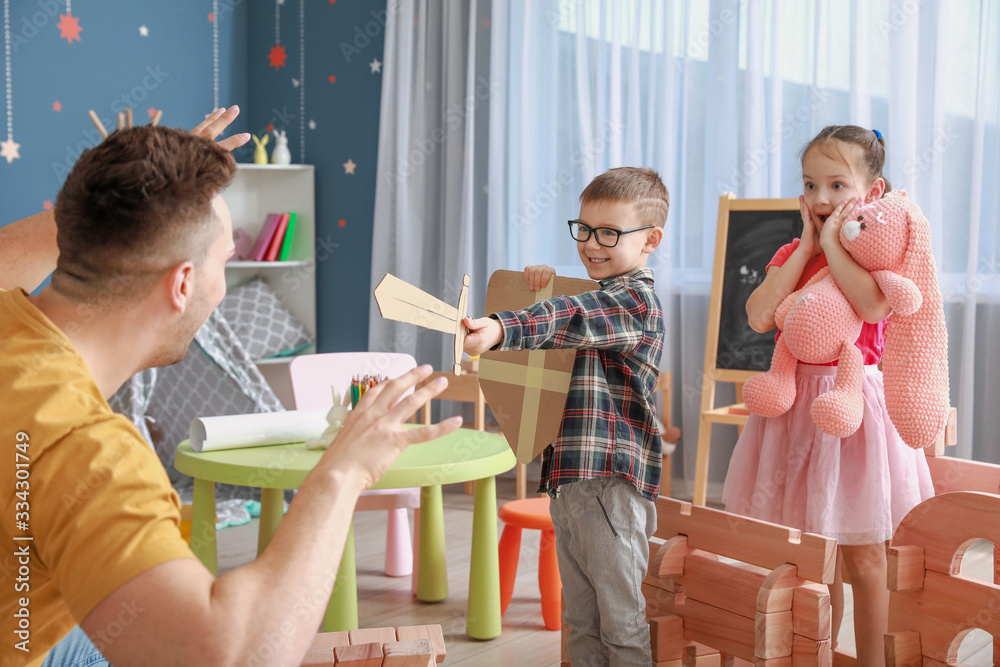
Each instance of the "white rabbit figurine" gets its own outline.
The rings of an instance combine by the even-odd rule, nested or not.
[[[291,164],[291,156],[288,147],[286,133],[282,130],[274,130],[274,134],[276,138],[276,144],[273,149],[271,156],[271,164],[286,165]]]

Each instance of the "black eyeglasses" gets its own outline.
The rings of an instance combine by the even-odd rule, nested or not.
[[[591,227],[578,220],[569,220],[568,222],[571,235],[577,242],[587,242],[593,233],[599,245],[610,248],[615,247],[622,235],[628,234],[653,228],[654,224],[632,230],[624,231],[608,227]]]

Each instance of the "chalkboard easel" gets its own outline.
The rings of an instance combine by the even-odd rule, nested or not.
[[[802,226],[798,199],[736,199],[731,192],[720,196],[712,285],[709,309],[695,473],[694,504],[704,505],[706,500],[712,424],[731,424],[741,429],[749,414],[742,402],[742,385],[750,377],[769,368],[774,346],[774,331],[762,334],[752,331],[747,321],[746,300],[766,275],[766,265],[780,247],[801,236]],[[715,382],[730,382],[736,385],[736,405],[715,407]]]

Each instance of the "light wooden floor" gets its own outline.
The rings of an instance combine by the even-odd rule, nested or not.
[[[450,597],[443,602],[431,604],[418,602],[411,594],[410,578],[388,578],[383,573],[386,512],[363,512],[355,515],[356,558],[358,567],[359,620],[361,627],[440,624],[444,632],[448,656],[445,664],[481,667],[506,667],[515,663],[520,667],[546,667],[560,663],[560,633],[545,630],[542,621],[537,582],[538,531],[524,531],[517,577],[512,602],[504,617],[502,634],[493,641],[472,640],[465,633],[466,597],[469,585],[469,553],[471,544],[472,496],[464,495],[461,485],[451,485],[443,490]],[[247,525],[221,530],[218,539],[219,567],[220,573],[251,561],[256,555],[257,519]],[[963,643],[959,661],[970,666],[992,665],[992,640],[981,631],[973,631]],[[970,548],[963,563],[962,574],[992,581],[992,544],[979,541]],[[840,635],[840,647],[853,653],[853,605],[849,585],[845,591],[845,615]],[[515,497],[513,474],[497,479],[498,504]],[[529,493],[535,487],[529,482]],[[498,522],[498,535],[503,525]]]

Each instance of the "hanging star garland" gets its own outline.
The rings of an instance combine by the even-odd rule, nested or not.
[[[9,164],[15,159],[19,159],[20,144],[14,141],[13,134],[11,57],[10,45],[11,41],[9,9],[9,0],[4,0],[3,9],[4,17],[5,63],[5,79],[7,134],[7,140],[0,143],[0,157],[5,158]]]
[[[72,15],[70,0],[67,0],[66,7],[66,14],[60,14],[60,22],[56,25],[60,30],[60,38],[65,38],[70,45],[74,39],[81,42],[80,33],[83,30],[79,24],[79,19]]]
[[[275,5],[275,44],[270,50],[268,57],[270,66],[279,69],[285,66],[285,62],[287,55],[285,48],[281,43],[280,34],[280,8],[283,3],[282,0],[276,0]]]
[[[285,66],[285,62],[287,58],[287,54],[284,45],[275,45],[270,50],[268,57],[270,66],[278,69]]]

